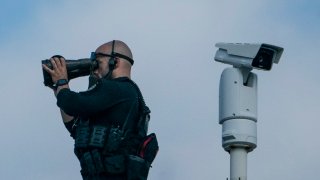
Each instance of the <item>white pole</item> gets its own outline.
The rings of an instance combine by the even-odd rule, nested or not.
[[[242,147],[234,147],[230,149],[230,180],[247,180],[247,153],[248,153],[246,149]]]

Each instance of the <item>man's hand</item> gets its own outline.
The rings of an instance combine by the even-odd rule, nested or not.
[[[52,80],[54,84],[60,79],[66,79],[68,80],[67,70],[65,60],[63,57],[57,58],[59,57],[53,57],[49,59],[52,65],[53,69],[51,69],[44,64],[42,64],[43,68],[51,75]]]

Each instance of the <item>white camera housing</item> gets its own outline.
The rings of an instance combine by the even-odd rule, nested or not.
[[[222,146],[226,151],[230,151],[234,147],[241,147],[246,148],[249,152],[256,148],[257,140],[257,125],[256,125],[258,117],[257,116],[257,86],[258,81],[257,79],[257,75],[251,72],[247,73],[248,69],[238,68],[229,67],[224,70],[221,75],[220,81],[219,92],[219,122],[222,126]]]
[[[283,52],[283,48],[268,44],[228,43],[217,43],[215,46],[219,48],[216,53],[215,58],[216,61],[233,65],[233,67],[225,68],[221,75],[219,90],[219,122],[222,126],[222,146],[230,155],[230,180],[247,179],[247,153],[253,151],[257,146],[257,122],[258,118],[257,111],[257,95],[258,79],[256,74],[250,71],[254,68],[262,70],[271,70],[273,63],[278,63]]]
[[[276,46],[264,43],[260,44],[238,43],[217,43],[215,46],[219,48],[215,56],[215,60],[223,63],[230,64],[237,68],[243,68],[243,67],[252,69],[252,68],[264,70],[271,70],[273,63],[279,63],[280,58],[283,52],[283,48]]]

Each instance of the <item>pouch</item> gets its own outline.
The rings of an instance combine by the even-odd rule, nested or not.
[[[117,155],[115,156],[107,157],[104,164],[107,172],[113,174],[117,174],[124,173],[126,169],[125,160],[126,162],[126,157],[123,155]]]
[[[148,162],[145,160],[137,156],[132,155],[128,155],[127,160],[127,180],[147,180],[148,175],[150,166]]]

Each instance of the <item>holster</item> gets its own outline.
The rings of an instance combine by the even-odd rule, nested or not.
[[[151,133],[143,139],[140,145],[137,153],[139,157],[143,158],[145,160],[149,163],[151,164],[155,158],[159,150],[159,148],[157,138],[155,133]]]

